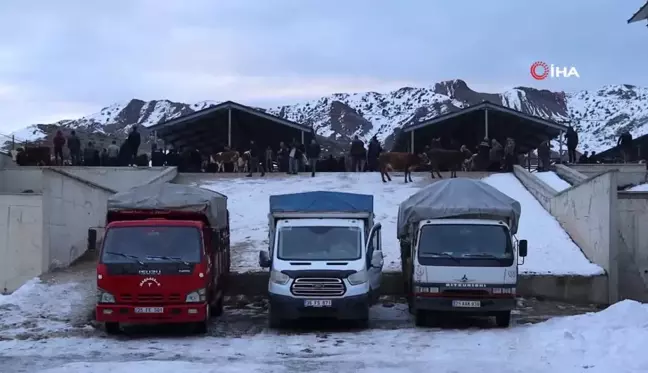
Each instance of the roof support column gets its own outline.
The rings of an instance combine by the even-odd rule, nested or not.
[[[305,144],[305,132],[303,131],[301,131],[301,143],[304,144]]]
[[[410,151],[413,155],[415,152],[415,144],[414,146],[415,138],[415,132],[413,129],[410,133]]]
[[[488,112],[488,108],[485,108],[484,111],[484,124],[485,134],[484,136],[485,138],[489,138],[489,121]]]
[[[232,113],[231,108],[228,108],[228,148],[231,149],[232,145]]]
[[[561,129],[559,136],[559,163],[563,164],[563,143],[564,133]]]

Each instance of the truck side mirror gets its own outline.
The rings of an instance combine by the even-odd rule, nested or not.
[[[520,257],[525,257],[527,256],[528,244],[527,240],[523,239],[519,241],[518,245],[518,252]]]
[[[97,247],[97,231],[98,230],[90,228],[92,229],[88,229],[88,235],[87,250],[90,251],[96,251]]]
[[[270,268],[271,264],[271,261],[269,255],[267,251],[260,251],[259,254],[259,264],[261,268]]]

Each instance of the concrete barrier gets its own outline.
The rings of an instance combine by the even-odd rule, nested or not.
[[[606,304],[608,299],[607,294],[607,281],[605,276],[548,276],[522,275],[519,280],[517,290],[518,294],[523,297],[537,297],[574,303],[583,303]],[[248,272],[246,273],[231,273],[228,285],[228,295],[262,296],[267,294],[269,272]],[[405,296],[401,272],[384,272],[381,287],[381,295]]]
[[[58,168],[68,174],[76,176],[84,180],[90,181],[98,185],[118,191],[124,191],[136,186],[147,184],[154,182],[170,182],[177,176],[177,169],[174,167],[91,167],[70,166]]]
[[[648,229],[646,229],[648,220],[648,192],[639,192],[619,191],[617,199],[618,225],[618,264],[620,269],[619,278],[619,292],[622,299],[627,298],[648,302]]]
[[[543,181],[520,166],[515,164],[514,169],[514,174],[525,187],[540,203],[548,212],[550,210],[551,199],[556,195],[557,191]]]
[[[580,183],[587,179],[587,176],[574,169],[567,166],[560,164],[555,165],[555,170],[556,174],[569,183],[573,185]]]
[[[630,186],[641,184],[646,182],[647,179],[646,164],[574,164],[569,166],[571,168],[588,177],[590,177],[601,174],[602,172],[614,170],[618,170],[617,181],[617,187],[620,189],[624,189]]]

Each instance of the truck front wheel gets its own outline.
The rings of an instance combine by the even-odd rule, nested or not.
[[[119,323],[113,322],[106,322],[105,325],[105,330],[107,334],[112,335],[117,335],[121,333],[121,331]]]
[[[505,328],[510,326],[511,316],[511,311],[502,311],[495,316],[496,321],[496,325],[501,328]]]
[[[285,322],[280,316],[280,315],[270,309],[269,312],[268,316],[269,326],[271,329],[280,329],[284,327],[285,323]]]
[[[427,326],[428,320],[428,316],[427,311],[421,310],[416,310],[414,311],[415,321],[415,325],[419,327],[423,327]]]

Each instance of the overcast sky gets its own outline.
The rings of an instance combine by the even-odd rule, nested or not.
[[[406,86],[428,86],[440,80],[462,78],[475,90],[494,92],[521,85],[558,90],[597,89],[600,85],[625,83],[648,86],[648,30],[644,22],[627,25],[626,21],[642,6],[644,0],[544,0],[540,1],[512,0],[485,1],[481,0],[177,0],[1,0],[0,5],[0,134],[35,123],[44,123],[91,114],[112,103],[132,99],[167,99],[185,102],[228,99],[261,106],[290,103],[336,92],[383,91]],[[576,68],[581,78],[533,80],[528,69],[535,60]]]

